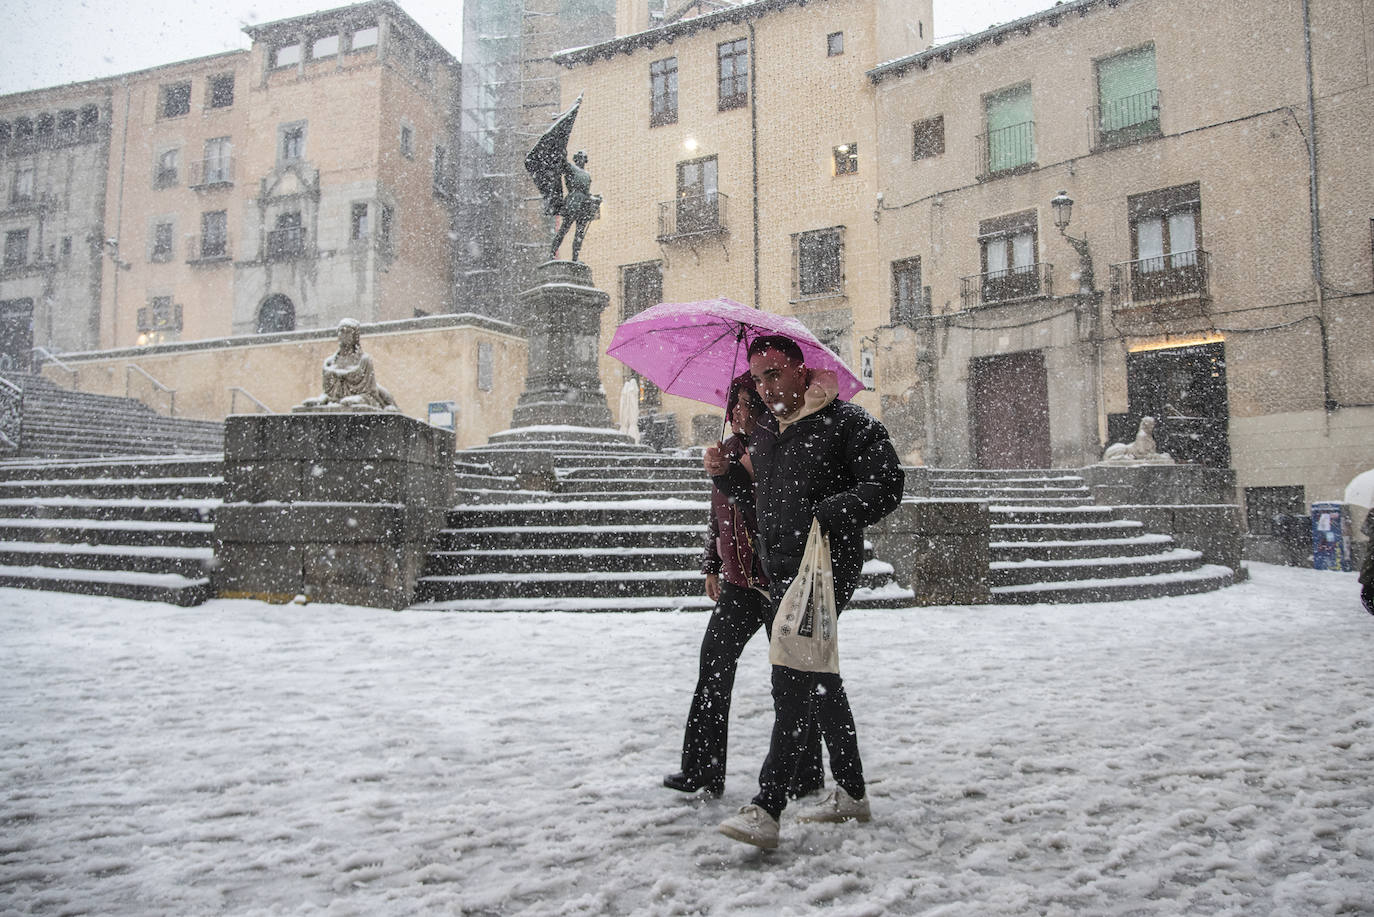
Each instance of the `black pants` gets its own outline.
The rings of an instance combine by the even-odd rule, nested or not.
[[[681,760],[683,773],[706,782],[723,780],[726,772],[729,714],[738,659],[744,647],[760,628],[769,631],[773,613],[773,603],[759,592],[722,581],[720,601],[712,614],[700,648],[699,674],[685,730]],[[782,794],[801,795],[813,791],[824,784],[819,732],[802,723],[803,736],[798,743],[797,760],[804,763],[792,768]]]
[[[775,665],[772,670],[772,688],[775,716],[769,751],[759,775],[760,790],[752,801],[778,819],[786,805],[789,788],[803,756],[804,743],[815,740],[817,734],[824,738],[835,783],[856,800],[864,797],[866,789],[853,716],[840,674],[806,672]],[[852,585],[836,593],[847,601],[853,590]],[[774,594],[780,600],[781,594],[775,587]]]

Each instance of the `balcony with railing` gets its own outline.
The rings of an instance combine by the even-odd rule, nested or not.
[[[1046,262],[961,277],[961,290],[963,309],[970,309],[982,306],[1005,304],[1053,296],[1053,264]]]
[[[978,137],[978,180],[982,181],[1026,171],[1035,168],[1035,121],[1027,121],[991,131]]]
[[[187,237],[187,263],[216,263],[229,261],[232,257],[228,236],[211,234],[200,234]]]
[[[1174,310],[1187,309],[1195,315],[1210,298],[1211,255],[1204,250],[1192,250],[1110,265],[1110,299],[1114,309],[1124,311],[1149,307],[1172,306]]]
[[[1160,118],[1160,92],[1156,89],[1136,94],[1101,105],[1089,108],[1089,119],[1092,133],[1091,144],[1093,150],[1108,149],[1146,139],[1162,137]]]
[[[717,192],[703,194],[687,195],[659,204],[658,234],[657,241],[664,242],[702,237],[722,235],[727,232],[727,195]]]
[[[269,261],[292,260],[303,257],[306,252],[306,232],[304,227],[286,227],[268,231],[264,251],[264,258]]]
[[[193,188],[208,188],[233,184],[234,178],[234,157],[221,157],[216,158],[192,161],[189,165],[189,186]]]

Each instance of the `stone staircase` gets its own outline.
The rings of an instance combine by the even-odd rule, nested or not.
[[[83,458],[140,455],[203,454],[220,453],[223,448],[223,422],[169,417],[159,414],[135,399],[76,391],[61,387],[42,375],[8,372],[2,377],[22,391],[22,416],[19,448],[13,457],[52,458]]]
[[[1080,476],[1061,470],[1005,470],[929,469],[929,490],[932,499],[976,499],[988,501],[991,519],[989,584],[993,603],[1043,603],[1106,602],[1211,591],[1233,583],[1236,573],[1229,567],[1204,563],[1202,552],[1177,546],[1172,536],[1148,531],[1142,522],[1131,519],[1129,508],[1095,505],[1090,488]]]
[[[219,455],[192,457],[132,457],[98,460],[12,460],[0,462],[0,585],[165,602],[185,606],[201,603],[209,594],[208,571],[213,560],[213,515],[221,500],[222,479]]]
[[[479,610],[643,610],[710,607],[699,565],[707,528],[710,488],[698,453],[664,454],[633,446],[578,449],[565,446],[554,454],[552,485],[545,491],[518,490],[514,477],[498,475],[490,463],[505,450],[486,447],[459,454],[459,506],[451,511],[421,578],[416,600],[422,607]],[[913,594],[894,583],[891,566],[870,556],[850,608],[908,605]]]

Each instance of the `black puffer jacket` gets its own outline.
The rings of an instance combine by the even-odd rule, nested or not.
[[[779,435],[777,418],[765,416],[748,443],[755,472],[760,546],[767,575],[778,588],[785,588],[798,571],[813,516],[829,536],[837,607],[844,607],[856,587],[863,562],[864,530],[900,505],[905,477],[885,427],[859,406],[835,400],[819,411],[791,424]],[[736,462],[728,474],[712,479],[726,493],[742,493],[748,482],[748,473]]]

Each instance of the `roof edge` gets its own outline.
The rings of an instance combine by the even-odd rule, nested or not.
[[[593,62],[598,59],[608,59],[620,53],[628,54],[640,48],[651,48],[662,42],[671,43],[678,38],[692,35],[704,29],[714,29],[726,24],[740,24],[792,6],[802,6],[818,0],[754,0],[754,2],[663,25],[641,32],[615,38],[598,44],[562,50],[552,55],[553,62],[568,68]]]
[[[956,54],[971,54],[984,44],[1000,45],[1009,38],[1019,34],[1028,36],[1034,28],[1043,25],[1057,27],[1064,17],[1075,14],[1081,18],[1097,8],[1105,6],[1114,9],[1126,0],[1067,0],[1047,9],[951,42],[881,64],[865,73],[875,86],[888,78],[900,77],[914,69],[925,71],[932,62],[949,63]]]

